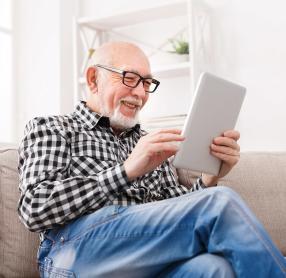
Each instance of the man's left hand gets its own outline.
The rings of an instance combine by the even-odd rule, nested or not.
[[[240,156],[240,147],[237,142],[240,137],[240,132],[233,130],[229,130],[225,132],[224,131],[223,135],[215,138],[214,139],[210,147],[211,154],[218,158],[222,160],[222,164],[220,170],[219,175],[215,176],[207,174],[202,174],[202,179],[203,183],[207,186],[212,186],[217,184],[219,178],[223,177],[230,172],[233,167],[238,163]]]

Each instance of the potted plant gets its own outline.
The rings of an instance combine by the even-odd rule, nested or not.
[[[181,38],[177,39],[171,39],[169,40],[171,44],[172,50],[168,52],[172,53],[177,54],[177,58],[175,58],[179,61],[187,61],[189,58],[189,43],[185,39]]]

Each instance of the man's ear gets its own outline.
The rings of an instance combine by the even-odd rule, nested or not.
[[[94,67],[89,67],[87,70],[86,77],[87,83],[91,92],[94,93],[98,92],[97,91],[96,76],[97,78],[97,69]]]

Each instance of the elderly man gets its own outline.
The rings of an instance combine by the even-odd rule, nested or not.
[[[112,42],[103,45],[96,51],[95,64],[87,70],[87,82],[91,92],[86,102],[80,102],[73,114],[33,119],[27,126],[21,146],[19,163],[21,196],[18,209],[19,215],[26,227],[32,231],[41,233],[41,242],[38,254],[38,264],[42,277],[235,277],[285,277],[286,270],[285,261],[261,225],[238,195],[226,187],[216,186],[218,179],[228,173],[239,159],[239,132],[231,130],[214,139],[210,147],[212,154],[224,162],[218,177],[202,174],[190,190],[179,184],[168,159],[179,150],[175,143],[184,140],[180,130],[172,129],[146,134],[138,123],[139,112],[160,83],[152,77],[148,60],[144,53],[133,44],[122,42]]]

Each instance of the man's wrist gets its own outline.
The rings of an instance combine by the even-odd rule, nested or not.
[[[209,175],[202,173],[201,177],[202,183],[206,186],[204,187],[208,187],[217,186],[217,184],[219,180],[219,178],[215,176]]]
[[[137,177],[130,168],[127,162],[125,161],[123,165],[123,166],[125,170],[126,176],[127,174],[128,181],[132,181],[137,178]]]

